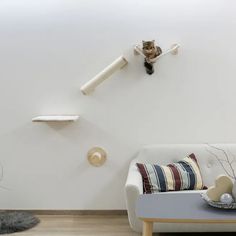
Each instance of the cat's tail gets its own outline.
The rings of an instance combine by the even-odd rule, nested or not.
[[[146,59],[145,58],[144,65],[144,66],[146,69],[147,74],[151,75],[152,73],[153,75],[154,71],[153,64],[149,62],[148,63]]]

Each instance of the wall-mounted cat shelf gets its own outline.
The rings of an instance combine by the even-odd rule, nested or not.
[[[173,44],[170,49],[167,50],[163,52],[158,56],[152,59],[150,59],[150,62],[154,63],[161,57],[170,53],[173,55],[177,55],[178,53],[178,48],[181,47],[177,44]],[[140,46],[138,45],[137,44],[134,48],[134,54],[136,55],[140,55],[144,57],[145,58],[147,57],[144,55],[142,50]]]
[[[167,50],[163,52],[161,48],[157,45],[155,44],[155,40],[151,40],[153,41],[143,41],[142,50],[141,47],[138,45],[137,44],[134,48],[134,54],[137,55],[141,55],[144,59],[144,65],[147,74],[152,75],[154,72],[154,63],[161,57],[165,55],[170,53],[173,55],[179,54],[178,53],[179,44],[173,44],[170,49]]]
[[[41,116],[33,117],[32,122],[68,122],[75,121],[79,119],[79,116],[77,115],[45,115]]]
[[[125,56],[121,56],[114,61],[102,71],[89,81],[82,86],[81,87],[80,89],[83,94],[86,95],[87,95],[95,90],[95,88],[108,78],[114,73],[118,70],[122,68],[128,64],[128,62],[126,58],[123,57]],[[178,50],[179,46],[178,44],[173,44],[170,49],[166,50],[156,57],[149,60],[150,64],[154,63],[155,62],[161,57],[169,53],[173,54],[174,55],[178,54]],[[146,56],[144,55],[142,50],[139,45],[137,45],[134,47],[134,51],[136,55],[140,55],[146,58]]]

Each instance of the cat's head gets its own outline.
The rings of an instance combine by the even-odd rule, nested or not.
[[[145,54],[149,54],[153,52],[155,49],[155,40],[148,41],[144,41],[144,39],[142,42],[143,46],[143,50]]]

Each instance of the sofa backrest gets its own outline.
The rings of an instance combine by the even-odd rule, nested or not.
[[[141,149],[132,163],[135,164],[136,162],[149,163],[155,163],[160,165],[164,165],[181,160],[188,155],[192,153],[196,154],[201,171],[204,183],[207,187],[213,185],[215,179],[218,175],[222,174],[226,174],[216,157],[208,152],[207,149],[214,153],[223,160],[227,160],[223,152],[219,150],[212,148],[205,144],[166,144],[164,145],[151,145],[145,146]],[[235,156],[235,163],[233,164],[236,172],[236,144],[213,144],[213,146],[223,149],[226,151],[231,161]],[[224,162],[225,167],[229,170],[229,166]]]

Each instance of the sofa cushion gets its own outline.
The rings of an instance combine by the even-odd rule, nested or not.
[[[144,193],[151,193],[171,191],[190,190],[199,190],[207,188],[203,184],[202,178],[199,166],[196,158],[193,153],[186,157],[182,160],[174,163],[168,164],[167,166],[155,164],[143,163],[136,163],[139,170],[142,176],[143,184],[143,189]]]

